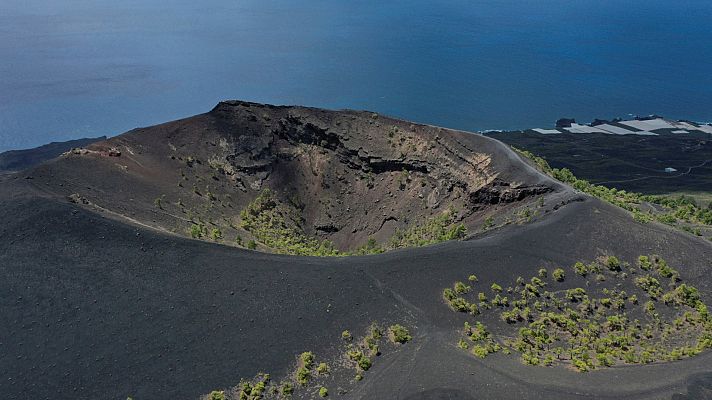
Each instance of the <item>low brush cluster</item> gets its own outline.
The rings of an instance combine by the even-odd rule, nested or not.
[[[296,255],[319,256],[338,256],[376,254],[391,249],[407,247],[419,247],[450,240],[462,239],[466,234],[466,227],[461,223],[456,222],[457,213],[453,210],[448,210],[419,224],[415,224],[404,230],[397,230],[386,246],[381,246],[372,238],[365,244],[354,251],[348,252],[338,251],[332,242],[325,240],[321,241],[307,236],[299,226],[300,218],[298,212],[292,208],[280,202],[272,191],[266,189],[240,213],[241,227],[248,231],[261,243],[276,253]]]
[[[577,178],[568,168],[559,169],[551,167],[546,160],[528,151],[519,149],[512,148],[521,155],[533,161],[541,171],[558,180],[568,184],[576,189],[622,208],[632,213],[635,220],[639,222],[646,223],[656,220],[660,222],[694,234],[702,237],[701,227],[712,227],[712,202],[705,208],[698,206],[693,198],[682,195],[674,198],[668,196],[648,195],[592,184],[586,180]],[[651,203],[662,207],[664,211],[659,212],[650,210],[644,211],[640,205],[644,203]]]
[[[351,382],[355,383],[364,379],[366,371],[370,370],[376,358],[381,356],[381,349],[387,345],[391,351],[413,339],[411,333],[405,326],[398,324],[389,326],[386,331],[378,324],[374,322],[368,328],[366,332],[362,337],[356,338],[347,330],[341,333],[342,351],[335,359],[325,360],[318,360],[313,352],[307,351],[296,356],[296,364],[292,372],[279,381],[274,381],[269,373],[259,373],[252,379],[241,379],[238,385],[226,390],[216,390],[202,397],[203,400],[249,400],[288,399],[297,394],[324,397],[329,397],[328,383],[335,383],[330,378],[335,375],[349,377],[355,369],[356,373]]]
[[[581,372],[621,364],[642,364],[675,360],[696,355],[712,346],[712,319],[696,288],[681,282],[680,274],[658,256],[640,256],[634,266],[608,255],[588,264],[577,262],[571,269],[575,278],[566,279],[563,270],[557,269],[552,275],[552,280],[547,282],[548,272],[544,268],[528,280],[520,277],[505,290],[496,283],[474,296],[473,286],[477,284],[477,279],[469,279],[469,284],[458,282],[443,291],[444,299],[454,311],[463,312],[482,317],[491,312],[499,313],[501,335],[490,332],[482,321],[466,322],[458,346],[481,358],[500,351],[505,353],[518,352],[524,364],[548,366],[558,364],[568,365]],[[573,286],[567,282],[585,280],[584,287]]]

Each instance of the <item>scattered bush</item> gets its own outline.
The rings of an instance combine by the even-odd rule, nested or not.
[[[329,372],[329,368],[327,364],[323,362],[321,362],[317,367],[317,373],[321,375],[328,374]]]
[[[561,282],[564,281],[565,277],[565,273],[563,269],[559,268],[556,268],[553,272],[552,276],[557,282]]]
[[[224,391],[212,391],[209,395],[209,400],[225,400],[225,395]]]
[[[433,217],[427,220],[423,223],[414,225],[404,230],[397,230],[390,240],[390,248],[416,247],[420,247],[445,241],[461,239],[465,237],[467,231],[464,224],[456,223],[457,214],[454,209],[450,209],[438,216]]]
[[[576,189],[589,194],[631,212],[635,220],[644,223],[648,223],[654,218],[660,222],[674,226],[680,229],[690,231],[694,234],[698,233],[699,227],[693,229],[686,224],[712,225],[712,209],[699,207],[693,199],[683,195],[675,197],[668,196],[645,195],[592,184],[585,180],[576,178],[572,172],[565,168],[561,169],[551,168],[544,158],[536,156],[530,152],[513,148],[517,152],[535,162],[541,171],[563,182],[571,185]],[[642,212],[640,205],[646,202],[662,206],[666,211],[654,213]],[[688,223],[681,225],[680,220]]]
[[[394,343],[399,343],[403,344],[413,339],[407,328],[399,324],[395,324],[388,328],[390,340]]]
[[[493,227],[494,225],[494,220],[492,216],[485,218],[485,219],[482,226],[482,230],[485,231]]]
[[[513,350],[520,352],[522,362],[533,365],[548,365],[570,361],[575,368],[582,372],[623,363],[647,363],[691,357],[712,346],[712,318],[697,289],[687,284],[677,284],[679,274],[658,257],[639,257],[638,264],[642,270],[649,270],[663,278],[671,278],[669,289],[665,293],[658,279],[650,274],[629,277],[628,273],[620,272],[629,265],[611,255],[598,263],[575,263],[574,270],[578,275],[598,274],[597,280],[602,281],[602,269],[613,272],[613,281],[629,280],[636,284],[629,292],[622,290],[620,283],[614,282],[607,287],[596,285],[587,286],[588,291],[581,287],[555,291],[539,291],[544,284],[540,277],[532,277],[529,282],[518,276],[516,288],[510,291],[514,297],[511,303],[511,309],[501,310],[499,318],[510,326],[519,324],[518,335],[503,333],[499,339],[486,330],[481,321],[471,325],[466,321],[464,333],[470,340],[458,339],[458,347],[469,350],[474,356],[485,358],[488,354],[502,350],[505,354]],[[499,307],[508,302],[497,293],[491,303]],[[563,272],[553,271],[552,278],[563,282]],[[667,308],[659,311],[655,308],[658,297]],[[643,321],[628,319],[631,315],[642,316]],[[490,309],[489,303],[479,303],[483,310]],[[650,300],[639,300],[641,294]]]
[[[300,255],[323,256],[333,256],[339,254],[332,243],[326,240],[320,241],[314,238],[307,237],[296,222],[290,217],[295,213],[292,207],[281,203],[272,191],[265,189],[240,213],[240,226],[249,232],[264,244],[278,253]]]
[[[648,271],[650,270],[652,265],[648,256],[641,255],[638,259],[638,266],[643,270]]]
[[[455,292],[459,294],[463,294],[467,293],[470,289],[470,286],[465,285],[463,282],[457,281],[454,286]]]
[[[359,367],[360,368],[365,371],[369,369],[372,365],[370,358],[366,356],[361,356],[363,357],[359,358],[357,362]]]
[[[606,258],[606,265],[609,270],[616,272],[621,271],[621,263],[619,259],[614,256],[610,256]]]
[[[586,276],[588,272],[588,268],[587,267],[584,263],[580,262],[576,262],[574,266],[574,269],[577,274],[582,276],[584,277]]]
[[[292,394],[294,390],[294,389],[291,383],[287,382],[283,382],[280,389],[280,393],[284,396],[288,396]]]
[[[307,369],[311,369],[313,367],[315,358],[312,352],[302,352],[300,356],[301,365],[305,368]]]
[[[210,238],[215,241],[216,241],[222,238],[222,233],[220,229],[216,228],[215,228],[211,230]]]
[[[296,375],[296,379],[299,384],[303,386],[306,385],[311,378],[310,370],[304,367],[299,367],[297,370]]]
[[[192,224],[190,230],[190,232],[191,238],[198,239],[203,237],[207,235],[207,228],[201,225],[197,224]]]

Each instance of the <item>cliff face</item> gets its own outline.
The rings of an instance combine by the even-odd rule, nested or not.
[[[224,241],[249,240],[254,234],[243,229],[239,213],[265,189],[271,190],[276,200],[290,208],[289,226],[313,238],[330,240],[340,249],[354,249],[372,237],[378,242],[387,241],[397,229],[406,229],[448,211],[453,215],[452,222],[461,222],[475,230],[486,216],[494,214],[495,208],[519,207],[538,196],[556,191],[557,185],[528,167],[500,143],[481,136],[397,120],[365,112],[323,110],[299,107],[280,107],[235,101],[221,103],[208,113],[162,125],[133,131],[88,147],[87,151],[71,153],[51,165],[37,169],[35,173],[42,176],[55,175],[61,178],[46,182],[57,191],[119,216],[126,216],[151,226],[185,235],[195,223],[204,226],[203,237],[218,228]],[[61,177],[80,176],[83,184],[75,185],[76,180]]]

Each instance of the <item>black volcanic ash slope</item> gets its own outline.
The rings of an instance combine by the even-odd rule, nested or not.
[[[155,222],[142,207],[154,194],[142,180],[163,163],[174,163],[168,152],[165,158],[144,156],[146,148],[129,146],[135,154],[123,165],[126,147],[118,158],[89,153],[52,162],[28,174],[34,179],[4,178],[0,185],[0,294],[0,392],[5,399],[44,398],[60,399],[135,398],[195,399],[214,390],[227,390],[262,371],[277,381],[293,377],[299,353],[310,351],[333,367],[334,375],[295,389],[294,398],[317,398],[320,385],[328,388],[329,397],[349,399],[490,399],[669,398],[675,394],[704,399],[712,375],[710,351],[670,364],[631,365],[580,373],[562,366],[523,366],[515,355],[494,354],[482,360],[456,347],[463,324],[474,317],[451,311],[443,299],[443,288],[474,273],[483,284],[512,282],[518,276],[535,276],[540,268],[569,267],[578,261],[613,255],[632,264],[640,254],[658,254],[678,270],[683,280],[696,285],[704,302],[710,300],[712,246],[707,242],[656,224],[637,224],[627,212],[553,184],[496,142],[492,142],[492,161],[502,177],[522,177],[516,184],[531,186],[543,183],[554,188],[544,199],[540,216],[528,225],[510,224],[472,239],[363,257],[321,258],[268,254],[188,239],[139,225]],[[384,327],[399,323],[409,329],[413,340],[399,346],[385,344],[360,382],[352,365],[344,358],[342,332],[349,329],[357,339],[364,337],[373,321]],[[82,189],[90,200],[112,199],[123,218],[69,201],[66,196]],[[152,128],[157,141],[173,128]],[[319,111],[300,109],[305,116]],[[500,215],[490,209],[497,225]]]
[[[14,172],[33,167],[41,163],[57,157],[73,148],[87,146],[92,143],[107,139],[103,135],[103,137],[78,139],[62,142],[54,142],[34,148],[19,150],[11,150],[0,153],[0,173]]]

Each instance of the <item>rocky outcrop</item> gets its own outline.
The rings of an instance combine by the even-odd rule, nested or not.
[[[331,111],[311,108],[275,106],[227,100],[205,114],[153,127],[137,129],[67,156],[62,165],[83,176],[88,184],[81,186],[69,181],[60,191],[79,194],[98,206],[164,230],[204,237],[212,235],[226,242],[247,243],[252,237],[241,228],[240,212],[264,190],[269,189],[282,204],[289,205],[285,219],[295,223],[290,228],[320,240],[329,239],[341,250],[355,249],[372,238],[383,243],[395,233],[455,208],[460,222],[473,227],[479,226],[490,207],[506,207],[552,190],[552,183],[527,166],[507,148],[494,140],[478,135],[393,119],[373,113],[354,111]],[[107,168],[106,178],[98,178],[94,170]],[[116,191],[115,187],[131,187],[130,191]]]
[[[544,185],[522,186],[513,186],[508,182],[497,180],[481,188],[470,194],[470,198],[474,207],[481,208],[490,205],[504,203],[510,203],[523,200],[527,198],[544,194],[552,191],[552,188]]]

